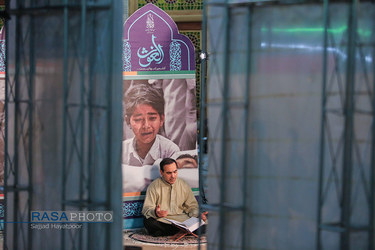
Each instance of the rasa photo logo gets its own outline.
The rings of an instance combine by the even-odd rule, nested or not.
[[[82,223],[109,223],[113,222],[113,211],[31,211],[31,228],[40,230],[47,229],[78,229],[82,228]]]

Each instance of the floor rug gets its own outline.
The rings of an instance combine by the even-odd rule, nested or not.
[[[142,232],[138,232],[130,234],[129,237],[130,238],[134,240],[148,243],[159,244],[172,244],[183,245],[194,244],[198,244],[198,238],[195,237],[191,235],[187,236],[185,236],[181,239],[177,241],[173,241],[172,236],[166,236],[154,237],[150,235],[147,235],[145,232],[141,231]],[[205,244],[206,242],[206,237],[201,235],[200,240],[200,244]]]

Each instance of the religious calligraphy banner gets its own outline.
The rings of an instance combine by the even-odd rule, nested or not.
[[[123,113],[124,117],[122,157],[124,216],[124,229],[143,228],[142,209],[145,192],[149,184],[155,179],[160,177],[159,164],[162,159],[168,157],[174,158],[178,163],[178,176],[186,181],[197,196],[199,191],[197,149],[197,122],[196,99],[195,62],[195,53],[193,44],[189,38],[179,33],[177,26],[170,16],[165,12],[152,4],[148,4],[138,10],[125,21],[123,33]]]
[[[167,13],[152,4],[148,4],[136,11],[133,15],[129,17],[124,26],[123,53],[123,70],[125,75],[133,78],[140,71],[162,71],[158,73],[163,73],[167,74],[171,71],[180,71],[179,74],[191,74],[195,71],[194,48],[193,44],[186,36],[179,34],[177,26]],[[139,78],[144,78],[141,73]]]

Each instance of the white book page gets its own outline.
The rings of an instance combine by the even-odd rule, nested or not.
[[[188,229],[184,223],[182,222],[180,222],[175,220],[169,219],[165,219],[171,222],[176,225],[178,225],[184,228]]]
[[[193,227],[197,226],[198,229],[199,225],[199,219],[194,217],[189,218],[188,220],[184,221],[184,223],[186,226],[187,227],[190,229],[191,228],[195,228]],[[194,231],[196,229],[192,230]]]
[[[174,224],[178,225],[182,227],[186,227],[186,225],[182,222],[180,222],[175,220],[169,219],[165,219],[168,221],[172,222]]]
[[[199,219],[195,217],[191,217],[183,222],[176,221],[171,219],[166,219],[174,224],[186,229],[192,232],[199,228]],[[201,221],[201,225],[205,224],[205,223],[202,219]]]

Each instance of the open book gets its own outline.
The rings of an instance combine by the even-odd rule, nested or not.
[[[192,217],[182,222],[180,222],[175,220],[164,218],[169,221],[173,224],[180,228],[182,228],[192,233],[194,231],[200,227],[202,225],[206,223],[201,219],[200,223],[199,220],[199,219],[200,218]]]

